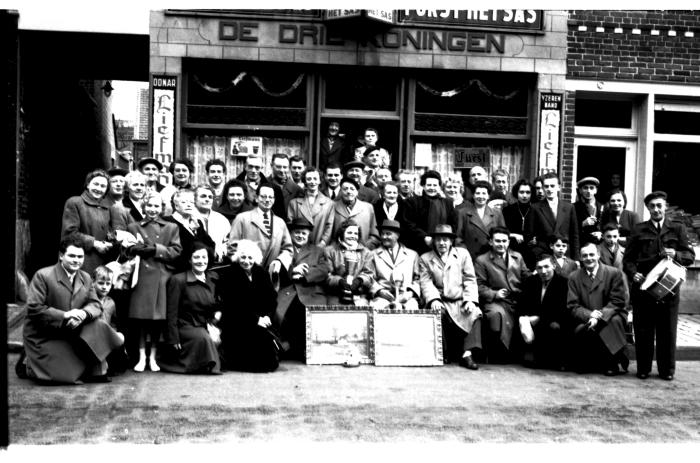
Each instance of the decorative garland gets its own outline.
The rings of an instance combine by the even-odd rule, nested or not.
[[[420,81],[416,81],[420,87],[427,92],[435,96],[449,98],[459,94],[470,87],[476,84],[480,91],[490,97],[502,100],[509,100],[516,96],[521,90],[516,90],[506,95],[499,95],[492,92],[478,79],[471,79],[466,83],[454,89],[446,91],[439,91],[432,88]]]
[[[276,97],[283,97],[288,95],[297,89],[301,84],[305,78],[305,74],[301,73],[294,82],[287,90],[280,92],[273,92],[266,88],[257,76],[251,75],[250,77],[260,90],[269,96]],[[240,83],[248,74],[245,72],[240,72],[236,78],[231,81],[231,85],[219,88],[211,86],[201,81],[197,75],[193,76],[196,83],[203,89],[211,93],[224,93],[230,91]]]

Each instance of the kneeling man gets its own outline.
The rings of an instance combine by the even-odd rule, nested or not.
[[[491,250],[477,257],[475,264],[475,270],[478,284],[479,300],[486,320],[484,328],[487,346],[487,354],[490,362],[506,361],[519,354],[520,347],[519,342],[513,343],[513,329],[515,321],[515,307],[521,292],[521,282],[531,275],[522,256],[517,252],[509,249],[510,234],[508,229],[501,227],[493,227],[489,233],[489,242]]]
[[[61,241],[59,249],[59,261],[56,265],[39,269],[32,279],[28,293],[27,312],[23,335],[26,355],[26,372],[28,377],[41,382],[69,383],[90,382],[108,382],[106,357],[115,349],[123,344],[123,337],[101,318],[102,307],[93,287],[91,277],[80,269],[84,261],[84,244],[79,236],[69,235]]]
[[[431,234],[433,250],[420,255],[420,288],[426,302],[426,307],[441,313],[443,330],[446,347],[445,354],[449,360],[453,351],[459,349],[462,353],[458,364],[468,369],[477,370],[478,366],[473,358],[472,350],[481,350],[481,311],[477,305],[478,299],[478,292],[472,259],[468,251],[464,248],[453,247],[456,235],[448,224],[439,224]]]
[[[386,219],[379,228],[381,243],[381,247],[375,250],[363,269],[362,273],[372,279],[370,291],[372,298],[370,305],[378,309],[385,308],[390,305],[398,309],[415,310],[419,309],[420,283],[419,258],[416,252],[397,242],[401,232],[400,222],[393,220]],[[398,301],[396,298],[398,288]]]
[[[571,330],[571,317],[567,307],[568,279],[555,272],[555,258],[548,254],[541,254],[537,260],[535,270],[536,274],[529,277],[523,282],[521,296],[517,306],[520,330],[525,343],[532,346],[532,352],[534,356],[534,364],[539,367],[550,367],[564,371],[567,360],[568,346]]]
[[[626,372],[629,362],[624,352],[626,341],[625,327],[627,315],[628,293],[623,274],[619,269],[599,263],[598,247],[591,243],[583,245],[580,255],[584,266],[569,275],[567,305],[574,320],[574,354],[578,371],[601,370],[608,376],[619,374],[618,364],[622,366],[622,372]]]

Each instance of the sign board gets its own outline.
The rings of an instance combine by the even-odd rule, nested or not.
[[[177,80],[176,76],[154,75],[151,82],[152,94],[152,156],[167,166],[172,162],[174,154],[175,144],[175,123]]]
[[[333,21],[338,20],[352,18],[358,18],[363,17],[372,20],[390,24],[394,24],[394,10],[373,10],[351,9],[334,9],[325,11],[325,19]]]
[[[455,148],[454,163],[454,168],[457,169],[471,168],[479,165],[487,170],[490,163],[490,152],[488,148],[462,148],[459,147]]]
[[[371,19],[390,24],[393,24],[395,18],[393,10],[366,10],[366,16]]]
[[[331,20],[362,17],[362,9],[330,9],[325,11],[325,20]]]
[[[559,93],[542,93],[540,101],[540,134],[538,171],[540,175],[548,172],[558,170],[559,158],[559,143],[563,103],[563,95]]]
[[[237,136],[230,138],[230,145],[229,152],[231,156],[247,156],[250,154],[257,154],[262,153],[262,149],[263,137],[253,137]]]
[[[498,30],[502,29],[526,31],[542,31],[544,10],[521,10],[517,9],[495,10],[471,10],[405,9],[398,11],[398,17],[397,24],[435,26],[445,26],[463,29],[487,29]]]

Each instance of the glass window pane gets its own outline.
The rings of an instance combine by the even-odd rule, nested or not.
[[[325,108],[334,109],[380,111],[397,111],[397,87],[399,83],[399,78],[384,70],[377,68],[367,68],[363,69],[346,69],[326,74]]]
[[[580,126],[586,126],[616,128],[632,128],[632,115],[633,103],[630,101],[614,101],[604,100],[576,99],[575,110],[575,125]]]
[[[660,111],[655,111],[655,133],[668,133],[690,135],[700,135],[700,112],[694,112]]]

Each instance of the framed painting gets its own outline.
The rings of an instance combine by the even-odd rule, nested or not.
[[[373,316],[375,366],[443,366],[443,351],[441,318],[440,314],[429,310],[413,311],[409,312],[384,309],[376,310]]]
[[[306,306],[306,363],[318,365],[345,364],[349,358],[357,359],[362,364],[372,364],[374,359],[373,352],[374,347],[373,338],[373,315],[370,307],[364,306],[336,305],[326,306]]]

